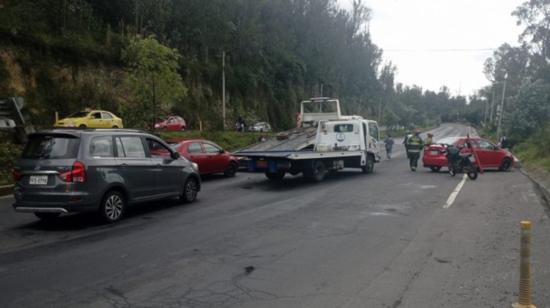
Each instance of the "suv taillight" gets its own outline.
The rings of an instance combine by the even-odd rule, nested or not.
[[[63,173],[60,176],[63,181],[68,182],[80,182],[82,183],[86,181],[86,169],[85,165],[81,162],[77,161],[73,163],[71,171]]]
[[[12,169],[12,173],[14,181],[17,182],[22,179],[22,175],[21,171],[20,171],[16,169]]]

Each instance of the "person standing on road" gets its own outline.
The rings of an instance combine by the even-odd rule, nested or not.
[[[414,135],[407,139],[406,147],[410,165],[411,171],[416,171],[418,162],[424,143],[421,137],[420,136],[420,130],[415,128]]]
[[[407,159],[410,159],[408,149],[408,144],[407,146],[408,140],[411,136],[412,138],[412,135],[410,131],[407,131],[405,134],[405,135],[403,142],[404,147],[405,145],[406,156],[407,154]]]
[[[388,160],[391,159],[392,149],[393,149],[394,141],[391,136],[392,135],[388,134],[386,139],[384,140],[387,157]]]

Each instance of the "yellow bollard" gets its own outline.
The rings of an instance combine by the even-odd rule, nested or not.
[[[536,306],[531,303],[532,290],[531,285],[531,268],[530,259],[531,237],[531,233],[532,225],[530,221],[521,221],[521,249],[520,256],[521,254],[520,273],[519,298],[519,302],[512,304],[512,308],[536,308]]]

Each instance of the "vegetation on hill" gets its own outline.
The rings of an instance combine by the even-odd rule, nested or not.
[[[550,8],[550,2],[543,0],[531,0],[524,3],[516,9],[513,13],[524,30],[520,37],[521,46],[514,47],[508,44],[504,44],[495,51],[493,57],[487,60],[485,66],[485,73],[492,84],[481,90],[491,104],[487,104],[487,128],[496,134],[508,136],[517,154],[529,164],[543,167],[550,172],[550,163],[547,156],[550,151],[550,61],[550,16],[548,12]],[[502,112],[502,131],[497,133],[498,117]],[[499,105],[504,101],[504,107],[501,112]]]
[[[390,63],[382,63],[382,50],[373,43],[366,26],[370,18],[370,10],[359,0],[355,1],[351,11],[342,10],[335,0],[282,0],[278,1],[172,0],[8,0],[0,10],[0,96],[20,95],[26,98],[38,124],[46,126],[52,123],[54,110],[63,115],[85,107],[105,108],[120,114],[131,127],[145,127],[155,115],[173,113],[183,115],[191,127],[198,128],[200,122],[209,130],[222,129],[221,97],[222,54],[226,54],[227,106],[227,128],[241,115],[250,123],[257,120],[269,121],[276,129],[292,128],[300,100],[320,95],[340,98],[346,114],[357,114],[376,119],[389,126],[432,125],[441,121],[462,118],[471,113],[465,97],[452,97],[446,87],[437,93],[414,86],[394,84],[395,67]],[[154,83],[141,73],[141,82],[136,84],[136,61],[128,57],[128,51],[139,45],[143,54],[156,55],[155,52],[170,51],[168,70],[162,71],[162,78]],[[168,71],[177,73],[180,77],[165,78]],[[161,85],[174,91],[163,91]]]

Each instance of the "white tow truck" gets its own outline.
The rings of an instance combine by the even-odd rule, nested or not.
[[[304,177],[316,182],[322,181],[328,172],[348,168],[359,168],[365,173],[372,173],[374,169],[374,164],[380,161],[380,136],[377,122],[365,119],[360,116],[341,116],[340,102],[336,99],[324,98],[313,98],[301,102],[300,123],[297,128],[280,133],[275,137],[243,149],[235,153],[235,155],[248,158],[248,170],[252,172],[263,172],[271,180],[281,180],[288,173],[296,175],[303,172]]]

